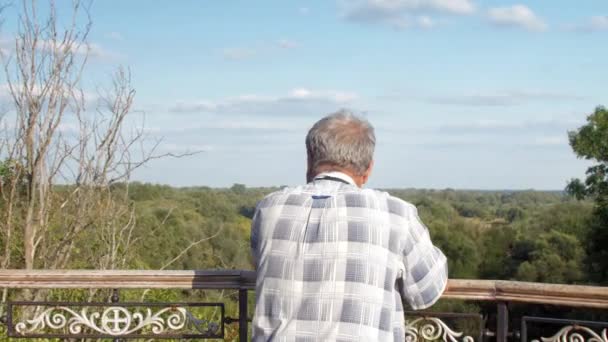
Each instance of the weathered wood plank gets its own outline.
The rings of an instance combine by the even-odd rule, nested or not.
[[[102,271],[96,270],[0,270],[0,287],[17,288],[141,288],[205,289],[223,288],[221,289],[253,288],[255,284],[255,275],[254,271],[222,270],[212,271],[208,270],[202,271],[173,271],[135,270],[131,271],[125,270]]]
[[[555,284],[494,280],[470,280],[450,279],[447,290],[444,294],[444,298],[468,300],[481,301],[499,301],[529,303],[570,306],[573,307],[583,307],[608,308],[608,287]]]
[[[141,288],[194,289],[253,289],[255,285],[255,272],[239,270],[196,270],[174,271],[137,270],[114,270],[110,271],[90,270],[0,270],[0,287],[17,288],[118,288],[126,289]],[[442,298],[477,301],[502,301],[558,305],[582,307],[608,308],[608,287],[535,283],[495,280],[451,279]]]

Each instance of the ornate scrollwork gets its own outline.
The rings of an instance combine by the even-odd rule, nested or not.
[[[18,334],[23,335],[49,330],[67,330],[71,334],[80,334],[87,328],[103,335],[120,336],[141,333],[148,328],[152,334],[156,335],[179,331],[187,325],[192,327],[200,333],[207,333],[212,334],[217,332],[219,324],[205,320],[197,319],[185,307],[167,307],[154,312],[148,307],[144,313],[140,311],[132,313],[124,307],[116,306],[107,307],[102,311],[96,311],[89,313],[86,306],[79,312],[66,306],[57,306],[45,310],[38,314],[34,318],[15,324],[15,330]]]
[[[405,338],[407,342],[430,341],[442,340],[445,341],[458,342],[460,337],[462,342],[472,342],[475,340],[470,336],[463,336],[463,332],[457,332],[449,328],[441,319],[432,317],[421,317],[410,321],[406,321],[405,334]]]
[[[570,325],[562,328],[554,335],[550,337],[541,337],[542,342],[586,342],[584,341],[593,342],[608,342],[608,329],[604,329],[601,333],[601,335],[596,332],[590,328],[584,326],[576,325]],[[540,342],[537,338],[531,342]],[[588,337],[584,338],[586,334]]]

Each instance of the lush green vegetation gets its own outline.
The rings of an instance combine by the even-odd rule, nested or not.
[[[586,248],[594,206],[591,201],[578,201],[561,192],[518,191],[514,192],[435,190],[410,190],[388,189],[390,193],[411,202],[417,206],[421,217],[428,227],[436,244],[444,251],[449,260],[451,277],[461,278],[510,279],[530,281],[565,283],[589,283]],[[155,268],[163,267],[159,262],[171,259],[192,242],[207,236],[216,236],[191,249],[168,268],[178,269],[226,268],[251,269],[249,253],[249,231],[250,219],[256,202],[273,189],[247,188],[238,184],[229,189],[195,188],[181,188],[144,184],[131,184],[130,193],[138,212],[138,230],[143,238],[133,252],[133,268]]]
[[[518,280],[563,283],[597,283],[589,263],[588,248],[591,244],[595,206],[593,201],[575,199],[564,192],[508,191],[484,191],[387,189],[387,191],[416,205],[435,242],[447,254],[451,278],[513,279]],[[250,188],[237,184],[230,188],[222,189],[203,187],[177,188],[161,185],[133,183],[129,186],[129,197],[137,218],[133,234],[139,238],[124,255],[128,258],[127,269],[211,269],[216,268],[252,269],[249,242],[251,217],[257,201],[277,188]],[[236,292],[157,290],[146,292],[132,290],[122,292],[122,301],[224,301],[229,316],[237,317]],[[92,268],[95,264],[96,249],[103,249],[104,245],[94,238],[94,231],[77,239],[76,255],[69,267]],[[58,290],[45,296],[50,300],[86,300],[91,297],[89,291],[74,291]],[[440,303],[434,310],[476,312],[483,308],[475,304],[456,301]],[[106,300],[111,294],[106,291],[99,291],[94,300]],[[228,336],[236,336],[236,325],[231,325]],[[121,193],[120,186],[115,186],[115,192]],[[251,308],[254,296],[250,296]]]
[[[448,256],[450,277],[457,278],[508,279],[530,281],[583,284],[595,282],[590,272],[587,252],[595,203],[586,200],[578,201],[564,192],[506,191],[416,190],[387,189],[390,193],[413,203],[418,207],[420,216],[429,228],[435,242]],[[179,252],[191,242],[206,236],[213,236],[221,229],[220,234],[188,251],[180,260],[169,267],[177,269],[226,268],[251,269],[249,246],[250,219],[256,202],[274,189],[246,188],[240,184],[228,189],[196,188],[173,188],[165,186],[144,184],[131,184],[131,196],[140,217],[138,228],[144,238],[134,251],[133,268],[161,268],[160,260],[169,258]],[[458,301],[443,301],[432,310],[462,312],[495,311],[491,303],[486,309],[483,304]],[[214,295],[189,292],[181,300],[215,300]],[[236,315],[236,297],[234,293],[221,298],[228,304],[228,314]],[[543,307],[523,307],[522,312],[542,314]],[[581,318],[584,313],[564,311],[563,315]],[[151,293],[147,300],[165,297],[162,293]],[[179,300],[179,296],[172,296],[170,300]]]
[[[588,252],[588,262],[590,274],[593,280],[606,284],[608,279],[608,232],[608,110],[601,106],[596,108],[594,112],[587,117],[587,123],[575,131],[569,132],[570,145],[579,158],[583,158],[596,163],[587,169],[585,182],[578,179],[571,180],[567,188],[568,192],[580,199],[586,198],[594,201],[593,217],[589,223],[589,235],[586,240],[586,248]]]

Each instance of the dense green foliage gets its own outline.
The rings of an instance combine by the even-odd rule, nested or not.
[[[444,251],[448,258],[451,277],[460,278],[509,279],[562,283],[588,283],[585,248],[593,210],[592,202],[574,200],[560,192],[537,192],[533,191],[499,192],[440,190],[408,190],[388,189],[390,193],[411,202],[417,206],[422,219],[428,227],[436,244]],[[216,236],[192,248],[168,268],[182,269],[236,268],[250,269],[249,237],[250,221],[256,202],[266,194],[276,189],[250,189],[238,184],[229,189],[195,188],[174,188],[158,185],[132,184],[131,195],[138,212],[138,231],[142,238],[134,253],[133,268],[158,268],[163,266],[158,262],[171,259],[192,242],[205,237]]]
[[[387,191],[416,205],[436,244],[444,251],[448,258],[450,278],[507,279],[563,283],[591,283],[593,279],[588,273],[586,250],[594,207],[591,201],[578,201],[560,192],[519,191],[515,192],[389,189]],[[277,188],[248,188],[239,184],[227,189],[202,187],[176,188],[160,185],[134,183],[129,186],[129,195],[136,212],[136,226],[133,234],[139,238],[127,255],[129,259],[128,269],[215,269],[252,269],[249,242],[251,217],[257,201]],[[205,291],[153,290],[145,293],[140,290],[122,291],[121,301],[168,301],[225,302],[227,316],[235,317],[237,312],[237,293],[233,291]],[[89,268],[94,266],[95,249],[102,247],[96,239],[83,236],[76,247],[78,255],[70,267]],[[483,309],[480,304],[457,301],[443,301],[432,310],[463,312],[478,312]],[[49,300],[70,301],[88,300],[90,294],[86,291],[56,290],[46,296]],[[228,340],[235,340],[237,326],[229,325]],[[99,291],[94,300],[108,300],[110,292]],[[253,296],[250,296],[250,308],[253,308]],[[120,192],[120,185],[116,185],[115,191]],[[19,293],[12,291],[11,298]]]
[[[567,187],[567,191],[580,199],[585,198],[593,200],[595,204],[592,218],[589,224],[589,236],[585,239],[588,260],[589,270],[593,280],[602,284],[608,284],[608,235],[608,110],[603,107],[597,107],[593,113],[587,117],[587,123],[575,131],[569,132],[570,145],[579,158],[583,158],[596,163],[587,169],[587,176],[584,182],[578,179],[572,180]]]

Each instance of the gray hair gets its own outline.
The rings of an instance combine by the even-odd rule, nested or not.
[[[367,170],[372,162],[376,139],[373,126],[366,120],[356,116],[351,112],[344,109],[327,116],[315,123],[308,133],[306,139],[306,145],[310,170],[316,173],[316,169],[322,165],[330,165],[349,169],[355,172],[356,174],[361,175]]]

